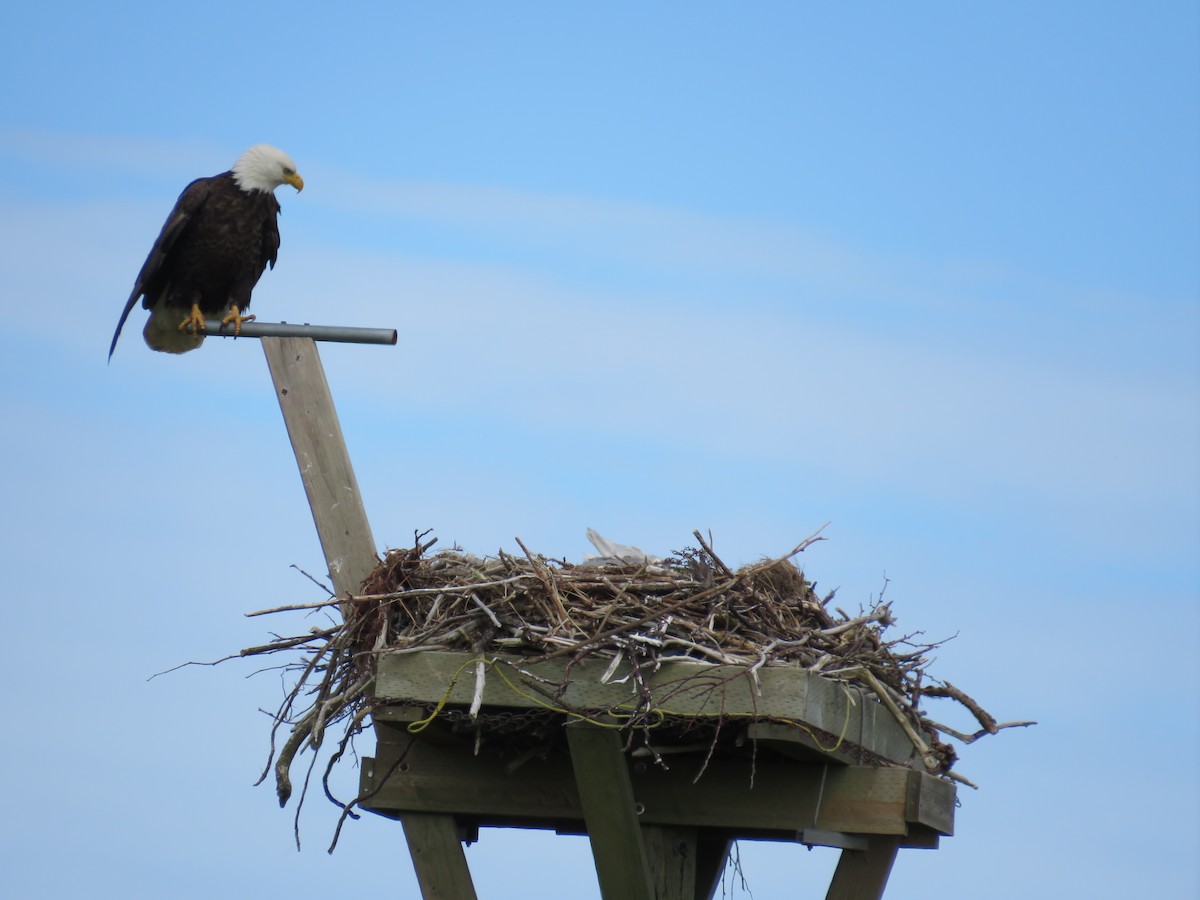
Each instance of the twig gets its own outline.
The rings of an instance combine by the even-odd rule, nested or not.
[[[888,605],[880,605],[869,614],[863,615],[831,627],[820,629],[817,633],[825,637],[832,637],[853,629],[870,622],[879,621],[890,616]]]
[[[302,568],[293,563],[290,567],[295,569],[324,591],[331,597],[336,597],[335,591]]]
[[[495,627],[500,628],[502,623],[493,611],[486,605],[482,601],[475,592],[471,592],[468,596],[471,601],[490,618]]]
[[[935,772],[938,768],[937,760],[931,755],[929,745],[918,735],[910,722],[908,717],[902,714],[899,708],[888,692],[868,669],[860,666],[853,670],[849,670],[844,673],[858,677],[865,681],[893,716],[918,751],[924,764],[928,770]]]
[[[244,617],[255,617],[283,612],[309,610],[339,605],[346,602],[346,598],[336,598],[326,601],[301,604],[287,605],[244,613]],[[356,600],[361,598],[350,597],[349,600]]]
[[[999,730],[995,719],[973,699],[948,681],[943,681],[941,686],[926,687],[923,694],[927,697],[940,697],[951,698],[959,702],[971,712],[985,731],[990,734],[995,734]]]
[[[711,560],[722,572],[727,577],[732,577],[734,573],[715,553],[710,544],[705,541],[699,529],[693,531],[693,534],[696,538],[705,552]]]
[[[1037,724],[1037,721],[1017,721],[995,724],[995,730],[981,729],[970,735],[962,733],[950,727],[923,716],[922,720],[928,726],[965,744],[970,744],[989,734],[995,734],[1004,729],[1019,727],[1029,727]]]
[[[555,610],[559,617],[560,627],[569,624],[574,628],[575,627],[568,614],[551,575],[543,564],[538,562],[519,538],[514,538],[533,567],[534,571],[546,588],[554,604]]]

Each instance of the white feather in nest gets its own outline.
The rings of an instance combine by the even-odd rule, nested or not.
[[[587,528],[587,537],[599,554],[585,554],[582,565],[591,566],[619,565],[623,566],[636,565],[646,565],[655,566],[663,564],[664,558],[647,553],[638,547],[621,544],[608,540],[592,528]]]

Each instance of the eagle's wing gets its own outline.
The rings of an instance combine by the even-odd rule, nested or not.
[[[110,345],[109,361],[113,353],[123,326],[139,297],[146,295],[148,301],[151,294],[156,294],[163,286],[156,284],[163,272],[163,266],[173,246],[208,197],[211,178],[202,178],[194,181],[185,188],[175,204],[139,273],[132,291],[124,307]]]
[[[266,269],[268,265],[273,269],[277,259],[280,242],[280,235],[278,225],[278,216],[281,210],[280,205],[272,194],[269,199],[272,214],[267,217],[264,225],[262,255],[262,262],[260,266],[260,273]]]

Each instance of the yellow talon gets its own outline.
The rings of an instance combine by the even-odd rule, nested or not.
[[[256,318],[253,314],[245,316],[240,315],[240,311],[238,305],[232,305],[230,309],[230,313],[221,320],[222,327],[232,322],[234,323],[234,333],[235,337],[239,335],[242,323],[252,321]]]
[[[190,313],[180,323],[178,327],[178,331],[195,334],[202,334],[205,330],[205,320],[203,314],[197,304],[193,304]]]

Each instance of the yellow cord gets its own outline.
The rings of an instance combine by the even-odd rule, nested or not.
[[[422,731],[435,720],[448,701],[458,679],[464,670],[478,661],[473,659],[464,662],[454,674],[446,690],[432,712],[424,719],[410,723],[406,728],[409,733],[416,734]]]

